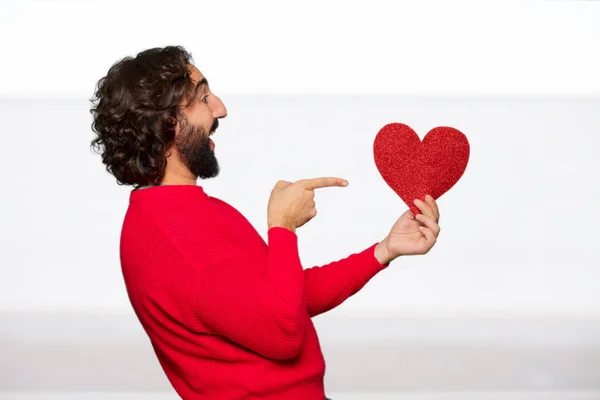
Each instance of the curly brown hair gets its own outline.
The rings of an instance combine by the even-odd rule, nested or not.
[[[163,48],[153,48],[141,52],[134,58],[128,56],[111,66],[106,76],[98,81],[94,97],[90,100],[93,105],[90,111],[93,116],[92,130],[97,134],[91,142],[91,149],[100,154],[108,172],[115,177],[119,185],[131,185],[137,188],[150,184],[159,184],[164,176],[167,160],[166,152],[175,140],[175,127],[181,115],[181,103],[183,99],[192,99],[195,86],[190,77],[189,65],[193,62],[192,56],[181,46],[168,46]]]

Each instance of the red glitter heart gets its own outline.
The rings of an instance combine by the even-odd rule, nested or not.
[[[414,199],[423,199],[428,193],[436,200],[454,186],[464,173],[469,159],[470,151],[469,143],[465,135],[457,129],[449,127],[436,127],[429,131],[422,141],[413,129],[402,123],[391,123],[383,127],[378,133],[374,141],[374,158],[377,168],[385,181],[409,207],[414,214],[420,213],[419,209],[413,204]]]

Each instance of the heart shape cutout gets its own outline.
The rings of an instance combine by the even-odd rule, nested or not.
[[[409,207],[415,215],[421,212],[413,203],[414,199],[423,200],[428,193],[436,200],[454,186],[462,176],[466,168],[470,154],[469,142],[464,134],[455,128],[442,126],[434,128],[428,132],[422,141],[413,129],[403,123],[390,123],[382,128],[375,137],[373,148],[375,164],[384,180]]]

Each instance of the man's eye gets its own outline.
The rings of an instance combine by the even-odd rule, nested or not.
[[[202,97],[201,101],[206,103],[208,101],[206,101],[208,97],[208,95],[206,95]]]

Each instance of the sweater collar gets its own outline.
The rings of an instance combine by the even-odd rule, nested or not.
[[[141,187],[137,189],[133,189],[130,193],[130,202],[134,201],[140,198],[147,196],[170,197],[168,196],[191,195],[196,195],[207,196],[202,186],[198,185],[180,185],[175,184],[171,185],[150,185]]]

